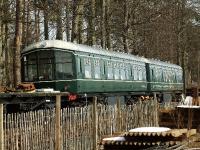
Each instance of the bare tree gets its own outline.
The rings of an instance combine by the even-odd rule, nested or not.
[[[91,13],[90,14],[88,18],[88,45],[95,45],[96,43],[95,28],[95,19],[96,13],[95,15],[96,4],[96,0],[90,0],[89,3],[90,1],[89,9]]]
[[[109,10],[111,10],[110,6],[111,8],[111,4],[110,0],[108,0],[106,1],[105,14],[105,22],[106,36],[106,48],[111,49],[111,36],[110,38],[111,30],[110,23],[111,11]]]
[[[129,26],[129,17],[128,4],[128,0],[124,0],[124,6],[123,4],[124,10],[124,28],[122,29],[124,29],[123,33],[124,31],[123,36],[123,44],[124,50],[127,54],[129,52],[128,47],[129,49],[128,40]]]
[[[106,28],[105,21],[105,17],[106,9],[105,11],[106,5],[106,0],[101,0],[101,4],[100,2],[101,6],[101,46],[104,48],[106,48],[105,44],[106,38]]]
[[[57,28],[56,39],[62,40],[63,38],[63,33],[62,18],[62,0],[56,0],[56,7],[57,5],[56,10],[56,22]]]
[[[0,68],[4,79],[6,74],[7,80],[2,84],[8,84],[14,74],[15,85],[20,82],[20,50],[25,46],[41,39],[64,39],[63,35],[66,34],[66,40],[91,45],[100,45],[104,48],[120,51],[123,51],[151,58],[155,58],[176,63],[183,66],[186,74],[186,78],[190,79],[190,83],[198,81],[197,74],[197,52],[200,48],[199,41],[200,28],[199,27],[199,8],[200,2],[196,1],[180,0],[163,1],[157,0],[123,0],[125,1],[117,0],[36,0],[32,1],[22,0],[16,0],[16,7],[13,0],[1,0],[0,5],[1,18],[0,23]],[[14,73],[8,76],[10,68],[6,67],[14,61],[11,69],[14,69]],[[14,47],[14,53],[9,50]],[[11,44],[15,36],[14,45]],[[16,14],[16,18],[12,17]],[[16,8],[16,13],[14,8]]]
[[[14,55],[13,62],[14,78],[14,86],[17,86],[21,81],[21,64],[20,60],[21,44],[22,28],[22,21],[21,23],[22,15],[22,0],[16,0],[16,18],[15,31],[14,48]]]
[[[65,5],[65,15],[66,13],[65,18],[66,18],[65,21],[66,31],[65,31],[66,33],[66,37],[67,41],[70,41],[70,16],[69,18],[70,14],[69,16],[70,12],[70,9],[69,2],[70,1],[66,0]]]

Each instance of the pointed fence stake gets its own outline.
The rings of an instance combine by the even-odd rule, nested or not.
[[[3,105],[4,104],[0,103],[0,150],[4,150],[4,136],[3,123]]]

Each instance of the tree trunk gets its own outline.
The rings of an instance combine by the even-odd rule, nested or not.
[[[66,0],[65,7],[65,11],[66,17],[65,15],[66,19],[66,37],[67,41],[70,41],[70,23],[69,12],[70,14],[69,6],[69,2],[70,1]]]
[[[78,9],[78,13],[76,22],[77,24],[77,28],[76,26],[77,30],[77,32],[76,30],[78,37],[77,40],[78,38],[78,43],[81,43],[79,44],[83,43],[82,33],[83,27],[83,16],[84,4],[84,0],[80,0],[79,2]]]
[[[197,63],[198,61],[197,65],[198,63],[197,70],[197,85],[198,83],[197,88],[198,93],[200,89],[200,51],[199,49],[198,54],[197,60],[198,58]],[[198,96],[200,96],[199,94]]]
[[[78,43],[83,43],[82,34],[83,26],[82,28],[83,24],[83,14],[84,4],[84,0],[75,0],[73,4],[73,13],[72,28],[72,38],[71,40],[72,42],[75,41]]]
[[[128,49],[128,29],[129,31],[128,22],[128,4],[127,0],[124,0],[124,29],[123,38],[123,42],[124,52],[128,53],[129,52]]]
[[[73,42],[77,39],[76,30],[76,22],[75,22],[77,15],[77,10],[76,12],[77,4],[77,0],[73,0],[72,7],[72,25],[71,38],[71,42]]]
[[[102,0],[101,3],[102,7],[100,8],[102,9],[101,12],[101,44],[102,48],[106,49],[104,48],[106,48],[105,44],[106,40],[106,36],[105,38],[106,34],[105,19],[105,15],[106,11],[105,13],[106,9],[105,11],[106,5],[106,4],[105,0]]]
[[[0,87],[3,83],[3,74],[2,76],[4,67],[3,60],[4,60],[3,57],[3,51],[4,39],[4,35],[3,37],[4,33],[4,24],[1,18],[0,21],[0,36],[1,34],[0,39]],[[0,1],[0,8],[4,7],[3,6],[3,1]],[[2,17],[3,19],[4,12],[2,8],[0,11],[1,14],[3,14]]]
[[[56,15],[57,13],[56,17],[57,31],[56,35],[56,39],[61,40],[63,39],[63,35],[62,22],[62,4],[61,0],[57,0],[57,6],[56,13],[57,11]]]
[[[49,34],[48,21],[48,12],[47,8],[43,10],[44,16],[44,34],[45,40],[48,40],[49,38]]]
[[[9,55],[8,40],[7,42],[8,38],[8,24],[6,24],[5,27],[5,42],[4,40],[5,46],[5,72],[6,86],[9,86],[7,87],[11,86],[11,77],[12,79],[11,75],[10,70],[12,70],[12,66],[11,68],[12,65],[9,64],[11,64],[10,61],[11,61]]]
[[[105,15],[105,21],[106,35],[105,34],[106,38],[106,49],[107,47],[110,51],[111,47],[111,43],[110,34],[110,18],[109,20],[110,16],[110,0],[106,0],[106,4],[105,11],[106,15],[105,13],[106,17]]]
[[[15,31],[14,48],[14,57],[13,62],[14,78],[14,86],[16,87],[21,81],[21,71],[20,54],[21,44],[22,28],[22,21],[21,23],[22,15],[21,11],[22,9],[22,0],[16,0],[16,20]]]
[[[24,43],[23,47],[27,45],[27,39],[28,25],[28,20],[29,16],[28,18],[29,11],[29,7],[26,3],[26,0],[23,0],[23,4],[24,6],[22,11],[24,15],[23,14],[22,20],[23,24],[22,25],[23,32],[22,33],[22,38],[21,36],[22,40],[23,45]]]
[[[92,9],[91,7],[92,12],[92,16],[91,21],[92,25],[91,23],[91,31],[92,33],[91,34],[92,38],[91,45],[95,45],[96,44],[96,40],[95,25],[95,21],[96,11],[95,13],[96,5],[96,0],[91,0],[91,5]]]
[[[96,41],[95,30],[95,12],[96,0],[90,0],[91,5],[90,6],[90,11],[91,13],[88,20],[88,45],[95,45]]]
[[[40,22],[39,23],[40,20],[40,16],[39,18],[40,14],[40,10],[35,7],[35,42],[38,42],[40,38],[40,24],[39,26]]]
[[[186,78],[187,80],[187,70],[188,66],[187,68],[186,58],[187,50],[186,52],[187,47],[186,42],[187,44],[186,39],[186,23],[184,17],[185,17],[184,14],[186,12],[184,12],[186,4],[186,1],[184,0],[180,2],[178,6],[178,12],[179,16],[178,21],[178,35],[177,33],[178,39],[178,44],[179,50],[178,50],[180,54],[178,55],[182,57],[181,58],[177,58],[181,60],[181,65],[183,69],[183,83],[184,81],[183,89],[183,93],[186,94],[187,83]]]
[[[3,35],[1,36],[0,37],[0,70],[1,74],[0,81],[0,85],[3,85],[10,86],[11,82],[10,77],[11,79],[13,74],[9,71],[12,70],[12,65],[9,64],[10,60],[9,56],[8,58],[9,52],[9,43],[8,45],[9,37],[9,30],[8,25],[9,27],[9,21],[7,17],[7,11],[9,7],[9,2],[6,0],[1,0],[1,2],[0,7],[3,8],[3,7],[5,8],[0,11],[2,15],[2,19],[0,19],[0,35]]]

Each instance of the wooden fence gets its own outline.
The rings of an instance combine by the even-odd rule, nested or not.
[[[61,109],[61,114],[60,123],[61,129],[61,150],[87,150],[94,149],[94,141],[96,136],[98,143],[102,137],[106,135],[111,135],[117,132],[123,132],[136,127],[147,126],[158,126],[157,111],[157,105],[156,101],[151,100],[142,102],[140,101],[134,105],[129,106],[123,105],[120,106],[119,104],[110,106],[98,105],[96,107],[96,117],[94,117],[94,104],[86,107],[68,108]],[[45,110],[33,111],[25,113],[9,114],[4,114],[4,150],[53,150],[55,147],[55,109],[52,110]],[[96,133],[94,127],[96,124]]]

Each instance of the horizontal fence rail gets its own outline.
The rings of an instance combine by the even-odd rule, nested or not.
[[[157,111],[155,111],[157,108],[157,102],[153,100],[147,101],[140,101],[133,105],[96,105],[96,117],[94,117],[94,106],[92,105],[85,107],[65,108],[61,110],[60,119],[61,132],[61,136],[60,140],[62,150],[89,150],[94,149],[93,141],[94,139],[94,128],[95,122],[94,118],[96,118],[96,125],[97,131],[95,136],[97,137],[98,144],[102,137],[108,136],[113,134],[117,132],[124,132],[136,127],[147,126],[158,126]],[[32,111],[24,113],[4,114],[4,149],[9,150],[53,150],[55,146],[55,109],[48,109],[44,110]]]

